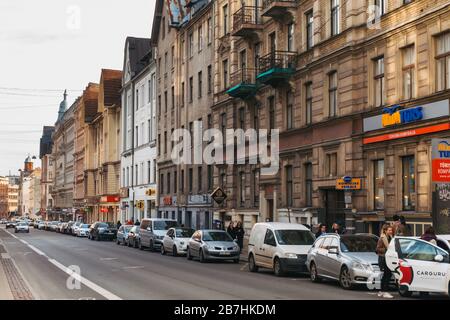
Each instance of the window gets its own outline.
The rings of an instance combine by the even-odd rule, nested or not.
[[[199,26],[198,29],[198,51],[200,52],[203,48],[203,31],[202,26]]]
[[[211,93],[212,91],[212,82],[213,84],[212,77],[212,67],[210,64],[207,68],[207,78],[208,76],[207,83],[207,87],[208,93]]]
[[[312,163],[307,163],[305,166],[305,204],[308,208],[312,206],[312,197],[313,189],[312,182],[313,176],[312,167]]]
[[[192,58],[193,57],[194,45],[194,36],[192,32],[189,35],[189,45],[188,50],[189,50],[188,54],[189,58]]]
[[[307,125],[312,123],[312,83],[307,83],[305,86],[305,94],[306,92],[305,99],[306,119],[306,123]]]
[[[311,10],[305,14],[306,18],[306,45],[307,49],[311,49],[312,48],[314,44],[313,35],[313,22],[314,20],[313,15],[313,11]]]
[[[385,199],[384,190],[384,183],[385,171],[384,160],[376,160],[372,163],[374,164],[373,170],[374,168],[374,209],[377,210],[384,210],[384,203]]]
[[[386,13],[386,5],[387,1],[385,0],[375,0],[374,3],[376,11],[376,16],[374,17],[378,18],[382,16]]]
[[[169,173],[171,172],[167,173],[167,194],[170,194],[171,192],[171,173]]]
[[[285,167],[286,179],[286,206],[288,207],[292,207],[293,203],[293,170],[292,166],[287,166]]]
[[[337,73],[335,70],[334,72],[330,73],[328,77],[329,79],[329,117],[332,117],[336,116],[337,112]]]
[[[175,46],[172,46],[171,49],[171,67],[174,68],[175,66]]]
[[[211,129],[213,124],[212,121],[212,115],[210,114],[208,114],[207,119],[207,128],[210,129]]]
[[[164,134],[164,152],[166,155],[168,151],[167,144],[167,131],[165,131]]]
[[[139,90],[136,90],[136,103],[135,110],[137,111],[139,108]]]
[[[213,25],[212,27],[212,18],[208,18],[207,23],[207,43],[210,44],[212,43]]]
[[[276,246],[276,242],[274,234],[271,229],[267,229],[264,240],[264,244],[266,244],[272,246]]]
[[[294,99],[293,94],[291,90],[288,90],[286,96],[286,126],[288,130],[293,128],[293,123],[294,113],[293,115],[294,109],[293,105]]]
[[[326,155],[326,172],[327,176],[331,177],[335,177],[337,174],[337,153],[330,153]]]
[[[168,54],[166,51],[164,54],[164,69],[165,73],[167,72],[168,64]]]
[[[222,113],[221,116],[221,131],[224,143],[225,145],[226,143],[226,132],[227,122],[226,113]]]
[[[198,72],[198,98],[201,98],[202,96],[202,71]]]
[[[183,81],[181,84],[181,107],[183,107],[185,103],[185,84]]]
[[[436,255],[440,254],[440,255],[444,256],[444,260],[448,262],[448,253],[436,248],[429,243],[413,239],[398,239],[399,245],[400,247],[399,258],[404,259],[418,260],[425,261],[434,261]]]
[[[139,174],[138,170],[138,166],[136,163],[135,168],[135,185],[138,185],[139,183],[139,178],[138,180]]]
[[[151,182],[156,183],[156,179],[157,169],[156,160],[153,160],[153,181]]]
[[[245,204],[245,172],[240,172],[239,175],[239,187],[240,197],[239,202],[241,207],[243,207]]]
[[[259,186],[259,169],[255,169],[254,171],[253,169],[253,178],[252,182],[253,196],[253,204],[255,207],[259,205],[259,191],[260,193]]]
[[[159,187],[160,185],[160,192],[163,193],[164,193],[164,174],[161,173],[160,176]]]
[[[275,98],[274,96],[270,96],[268,99],[268,103],[269,121],[269,129],[275,129]]]
[[[436,61],[437,91],[441,91],[446,89],[450,89],[450,32],[442,35],[437,38],[437,50]]]
[[[207,171],[208,187],[208,191],[211,191],[213,188],[213,167],[212,165],[208,165],[207,167]]]
[[[340,3],[339,5],[340,0],[330,0],[331,2],[331,35],[333,36],[339,34],[339,16]]]
[[[240,65],[240,69],[241,69],[243,73],[242,74],[244,77],[245,68],[246,70],[247,56],[245,48],[244,50],[240,51],[239,59]]]
[[[403,64],[402,68],[403,90],[403,99],[408,100],[414,98],[415,94],[415,48],[414,46],[410,46],[402,49],[402,58]]]
[[[294,23],[289,23],[287,27],[288,28],[287,37],[287,50],[290,51],[294,51],[294,37],[295,27]]]
[[[165,29],[166,31],[165,27],[166,23],[165,22],[165,17],[163,17],[162,20],[162,26],[161,31],[162,39],[166,38],[165,37],[165,32],[166,34]]]
[[[173,85],[171,88],[171,103],[172,111],[175,107],[175,88]]]
[[[192,103],[193,101],[193,77],[190,77],[189,80],[189,102]]]
[[[174,182],[173,186],[174,184],[173,191],[175,193],[177,193],[177,186],[178,180],[177,171],[174,171]]]
[[[127,172],[127,179],[126,186],[130,186],[130,171],[128,166],[126,170]]]
[[[152,175],[151,170],[151,161],[148,161],[147,164],[147,183],[150,184],[151,182]]]
[[[375,106],[378,107],[383,106],[385,103],[385,89],[384,66],[384,57],[381,57],[374,59],[374,90],[375,100],[374,98]]]
[[[135,141],[136,139],[135,144],[137,148],[139,145],[139,128],[137,125],[135,128]]]
[[[168,107],[168,94],[166,90],[164,93],[164,101],[165,113],[167,113]]]
[[[189,174],[188,178],[189,190],[187,191],[192,192],[193,190],[193,169],[191,168],[189,168],[188,174]]]
[[[202,190],[202,178],[203,180],[202,173],[202,167],[200,167],[202,166],[198,167],[198,171],[197,172],[198,176],[197,178],[198,188],[198,192],[201,192]]]
[[[261,46],[261,42],[260,44],[259,42],[254,45],[254,67],[257,71],[259,68],[259,62]]]
[[[224,5],[222,9],[223,15],[223,35],[224,35],[228,34],[229,30],[227,29],[229,28],[228,23],[228,18],[229,20],[228,14],[229,16],[228,9],[228,5]]]
[[[414,156],[407,156],[402,158],[402,192],[403,210],[410,211],[414,211],[416,202],[415,185],[415,160]]]
[[[181,170],[181,175],[180,180],[181,178],[180,185],[180,191],[183,192],[184,192],[184,183],[185,181],[184,170]]]
[[[243,107],[239,109],[239,128],[243,130],[245,130],[245,108]]]
[[[228,88],[228,81],[229,83],[228,76],[228,59],[226,59],[222,62],[223,78],[223,88],[224,90]]]

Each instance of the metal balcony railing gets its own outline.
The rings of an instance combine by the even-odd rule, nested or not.
[[[231,87],[233,87],[240,84],[256,84],[256,69],[248,68],[245,68],[237,70],[230,75],[230,81]]]
[[[259,74],[263,73],[271,69],[277,68],[278,69],[295,69],[297,66],[297,52],[281,51],[273,51],[268,54],[264,56],[259,59]]]
[[[248,27],[249,26],[257,26],[261,24],[260,19],[261,21],[260,14],[261,8],[253,6],[243,6],[233,14],[233,32],[236,32],[243,28],[244,26]]]

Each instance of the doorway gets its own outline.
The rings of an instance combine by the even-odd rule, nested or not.
[[[345,207],[345,203],[344,192],[337,190],[332,189],[328,190],[324,190],[325,194],[325,197],[326,223],[328,230],[331,230],[332,224],[336,222],[340,224],[342,228],[345,227],[345,213],[344,211]]]
[[[273,220],[273,214],[274,204],[273,199],[268,199],[267,201],[267,205],[266,220],[272,222]]]

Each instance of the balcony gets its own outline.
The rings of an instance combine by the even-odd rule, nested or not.
[[[263,25],[261,23],[260,12],[260,8],[252,6],[244,6],[233,14],[233,24],[232,35],[241,37],[246,38],[252,38],[259,31],[263,29]]]
[[[230,75],[230,80],[231,88],[227,92],[228,95],[234,98],[240,98],[244,100],[254,97],[257,91],[256,70],[248,68],[238,70]]]
[[[297,62],[297,52],[279,51],[272,51],[272,52],[264,56],[259,59],[259,71],[256,80],[261,83],[275,87],[287,84],[290,78],[292,77],[296,70]]]
[[[261,15],[266,17],[279,18],[283,18],[283,16],[285,16],[289,9],[294,8],[298,5],[299,1],[300,0],[263,0],[262,6],[262,10]]]

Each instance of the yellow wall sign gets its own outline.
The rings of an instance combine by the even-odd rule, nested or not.
[[[135,203],[136,208],[137,208],[142,211],[144,210],[145,206],[145,205],[144,201],[139,201]]]
[[[339,190],[360,190],[361,188],[361,179],[359,178],[343,177],[345,178],[337,179],[336,182],[336,189]]]
[[[156,189],[152,188],[148,189],[147,189],[145,193],[147,196],[157,195],[156,194]]]

